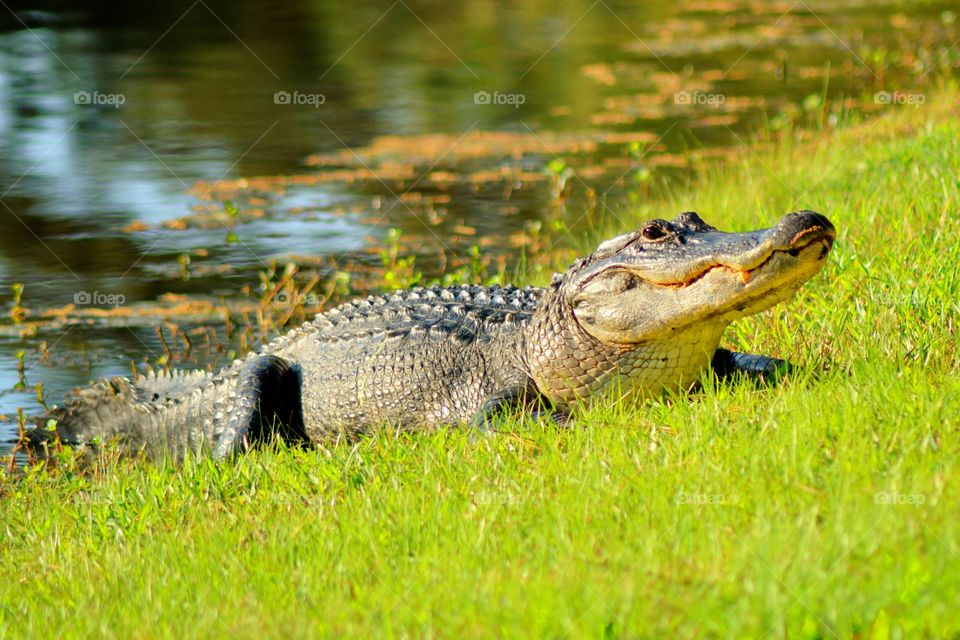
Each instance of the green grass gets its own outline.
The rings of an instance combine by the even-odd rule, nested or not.
[[[420,435],[382,434],[320,450],[265,449],[224,464],[197,462],[175,468],[121,461],[91,474],[35,469],[22,479],[0,479],[0,636],[324,635],[480,637],[960,637],[960,541],[958,485],[960,386],[956,330],[960,307],[960,126],[957,88],[947,87],[920,109],[905,107],[886,117],[705,172],[695,189],[646,206],[636,219],[694,208],[721,227],[754,227],[800,207],[828,213],[840,232],[830,264],[793,302],[730,329],[727,344],[791,358],[802,370],[775,390],[725,384],[637,409],[615,405],[591,409],[580,419],[592,428],[568,430],[526,423],[513,424],[513,433],[489,437],[454,431]]]

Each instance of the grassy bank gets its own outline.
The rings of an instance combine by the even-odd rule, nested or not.
[[[4,479],[0,508],[0,636],[94,635],[355,635],[591,637],[847,637],[954,636],[960,632],[956,606],[960,585],[959,470],[960,382],[955,326],[960,310],[960,131],[957,90],[948,88],[920,108],[902,106],[883,118],[706,171],[701,184],[668,202],[652,203],[623,225],[692,208],[724,228],[752,228],[801,207],[829,214],[841,234],[828,267],[793,303],[730,329],[726,344],[789,358],[801,365],[800,373],[772,391],[731,384],[641,408],[600,407],[581,418],[596,428],[571,430],[517,423],[514,434],[480,438],[458,431],[406,437],[384,434],[318,451],[266,450],[224,464],[192,463],[175,469],[123,462],[95,474],[31,472],[24,480]]]

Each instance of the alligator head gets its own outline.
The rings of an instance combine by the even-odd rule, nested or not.
[[[544,392],[557,402],[586,397],[606,387],[615,372],[642,396],[691,383],[709,363],[726,326],[732,321],[767,309],[788,299],[823,267],[837,233],[827,217],[809,210],[788,214],[774,227],[745,233],[721,233],[692,212],[682,213],[672,221],[656,219],[635,231],[604,242],[594,252],[555,277],[543,306],[543,312],[534,326],[536,340],[528,359],[533,377]]]
[[[822,268],[837,233],[827,217],[810,210],[786,215],[775,227],[744,233],[719,232],[692,212],[682,213],[672,221],[652,220],[636,231],[605,242],[576,269],[570,271],[565,287],[576,320],[587,332],[603,342],[627,344],[651,340],[695,324],[719,322],[724,324],[763,311],[791,297],[798,288]]]

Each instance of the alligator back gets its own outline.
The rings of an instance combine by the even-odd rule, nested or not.
[[[488,397],[501,389],[528,383],[522,356],[524,332],[542,297],[542,290],[534,288],[462,286],[442,288],[416,289],[347,303],[323,315],[291,335],[270,345],[270,352],[298,366],[302,385],[301,400],[306,433],[314,439],[336,434],[361,432],[382,424],[405,427],[463,423],[473,419]]]

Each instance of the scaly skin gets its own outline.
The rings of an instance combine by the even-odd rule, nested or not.
[[[176,459],[202,452],[225,458],[278,430],[283,437],[316,441],[359,434],[386,425],[407,430],[457,424],[485,425],[499,413],[545,406],[561,414],[610,392],[637,402],[694,384],[709,367],[725,376],[743,372],[764,376],[784,367],[783,361],[718,349],[724,329],[731,322],[787,299],[823,266],[836,234],[829,220],[811,211],[787,215],[775,228],[740,234],[720,233],[689,212],[670,222],[656,219],[639,230],[611,240],[558,275],[547,289],[467,286],[410,290],[343,304],[214,374],[200,372],[105,380],[78,391],[54,414],[62,440],[77,443],[115,439],[126,449]]]

